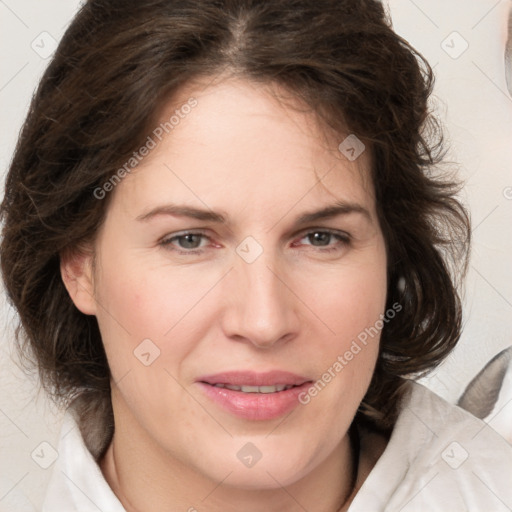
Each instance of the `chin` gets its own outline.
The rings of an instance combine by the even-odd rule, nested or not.
[[[288,464],[287,461],[276,460],[269,460],[264,464],[261,459],[253,468],[237,467],[229,476],[225,482],[226,485],[237,488],[241,490],[273,490],[294,484],[302,478],[307,473],[307,469],[299,467],[295,464]]]
[[[229,486],[243,490],[270,490],[293,484],[300,480],[315,467],[317,458],[313,452],[302,453],[299,448],[312,447],[312,443],[308,443],[307,439],[290,443],[277,439],[266,439],[262,436],[242,436],[232,439],[229,447],[218,445],[218,451],[211,453],[210,462],[205,465],[203,459],[201,464],[208,477],[216,482],[224,481],[223,485]]]

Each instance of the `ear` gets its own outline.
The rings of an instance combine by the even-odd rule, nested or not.
[[[76,248],[74,251],[66,251],[60,255],[60,266],[61,276],[65,286],[75,306],[83,313],[89,315],[95,315],[97,310],[94,295],[93,256],[92,251],[84,251]]]

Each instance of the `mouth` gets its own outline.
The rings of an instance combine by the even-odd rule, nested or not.
[[[298,386],[292,385],[280,385],[260,386],[256,386],[244,385],[240,386],[229,384],[218,383],[213,385],[215,387],[228,389],[234,391],[240,391],[244,393],[262,393],[264,394],[275,393],[288,390]]]
[[[299,404],[298,396],[309,388],[313,381],[307,378],[290,372],[278,371],[272,371],[264,373],[246,372],[229,372],[202,377],[196,381],[208,399],[223,410],[246,420],[268,420],[277,418],[291,411]]]

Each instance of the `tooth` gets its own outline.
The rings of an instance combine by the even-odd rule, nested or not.
[[[259,392],[259,387],[257,386],[241,386],[241,391],[247,393],[255,393]]]
[[[256,386],[244,385],[240,386],[228,384],[218,383],[214,385],[216,387],[230,389],[228,390],[240,391],[246,393],[258,393],[267,394],[272,393],[279,392],[290,389],[294,387],[293,385],[278,385]]]
[[[280,391],[279,386],[260,386],[259,388],[259,392],[262,393],[273,393],[277,391]]]

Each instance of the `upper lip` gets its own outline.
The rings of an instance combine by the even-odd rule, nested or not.
[[[286,371],[275,370],[266,372],[244,371],[232,371],[203,376],[197,381],[213,385],[218,384],[226,384],[238,386],[246,385],[247,386],[261,386],[284,385],[293,385],[298,386],[311,381],[311,379]]]

